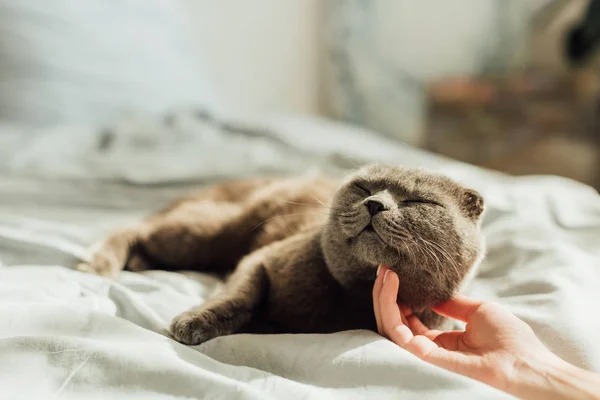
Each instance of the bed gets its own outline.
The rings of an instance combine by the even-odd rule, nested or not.
[[[76,261],[87,258],[87,246],[113,228],[138,219],[185,191],[222,179],[259,174],[324,173],[339,177],[362,163],[375,161],[396,163],[439,170],[482,191],[488,204],[483,225],[488,247],[487,257],[467,293],[478,299],[499,301],[531,325],[543,342],[568,362],[600,372],[600,346],[595,338],[600,326],[596,308],[600,303],[600,198],[595,190],[570,180],[550,176],[510,177],[447,160],[377,136],[367,130],[316,118],[286,116],[231,119],[184,111],[164,118],[119,121],[104,130],[64,127],[27,132],[4,124],[0,129],[0,398],[7,399],[83,398],[146,399],[220,398],[235,399],[302,398],[353,399],[443,399],[460,398],[500,399],[508,396],[482,384],[425,363],[371,331],[354,331],[323,335],[235,335],[218,338],[198,346],[184,346],[168,338],[166,328],[174,315],[204,300],[220,283],[213,277],[197,273],[152,271],[138,274],[124,271],[115,281],[74,271]]]
[[[194,2],[157,0],[87,0],[0,0],[0,237],[0,399],[267,399],[271,398],[380,399],[502,399],[508,396],[480,383],[424,363],[373,332],[355,331],[324,335],[231,335],[189,348],[170,339],[165,331],[174,315],[202,302],[221,284],[212,276],[189,272],[122,273],[116,281],[74,271],[77,261],[88,258],[88,246],[116,227],[139,219],[185,192],[220,180],[262,174],[327,174],[338,178],[365,162],[387,162],[435,169],[482,191],[488,206],[483,226],[488,245],[487,257],[467,293],[476,298],[499,301],[528,323],[553,352],[579,366],[600,372],[600,346],[595,339],[600,326],[596,308],[600,303],[600,198],[593,189],[569,180],[547,176],[513,178],[438,157],[385,138],[372,131],[319,118],[290,115],[242,115],[237,108],[254,104],[262,112],[275,110],[314,114],[319,86],[320,1],[294,2]]]

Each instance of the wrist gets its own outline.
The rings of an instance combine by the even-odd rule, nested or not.
[[[537,399],[542,398],[546,400],[563,399],[600,399],[600,376],[576,367],[559,358],[550,352],[546,357],[537,357],[517,356],[514,365],[514,369],[508,380],[506,391],[511,394],[523,399]]]

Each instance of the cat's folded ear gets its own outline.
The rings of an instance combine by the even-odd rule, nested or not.
[[[462,195],[462,201],[461,203],[462,209],[466,216],[474,220],[476,220],[480,217],[483,212],[485,208],[484,200],[482,196],[476,191],[471,189],[464,189]]]

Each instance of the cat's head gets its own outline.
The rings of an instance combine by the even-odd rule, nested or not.
[[[379,264],[386,264],[399,275],[401,283],[398,300],[418,310],[437,304],[452,297],[473,266],[481,259],[483,251],[483,239],[479,228],[484,206],[483,198],[475,191],[464,187],[444,176],[425,171],[394,166],[377,164],[364,167],[349,177],[338,191],[333,200],[329,221],[323,236],[323,245],[328,266],[336,279],[349,288],[372,285],[376,269]]]

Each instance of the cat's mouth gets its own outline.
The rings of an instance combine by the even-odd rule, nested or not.
[[[378,239],[383,245],[387,245],[383,239],[375,229],[371,222],[369,222],[369,223],[359,234],[359,236],[367,235],[374,238]]]

